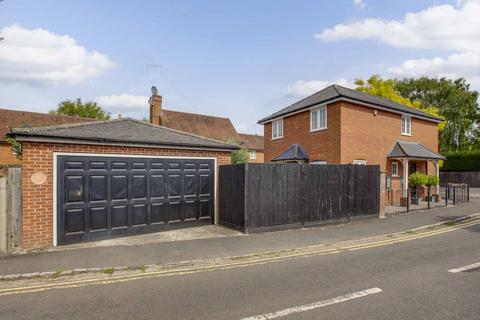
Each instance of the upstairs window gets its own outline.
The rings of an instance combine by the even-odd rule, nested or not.
[[[310,131],[314,131],[326,129],[327,127],[327,110],[326,106],[324,106],[317,109],[313,109],[310,114],[311,116],[310,127]]]
[[[409,116],[403,115],[402,118],[402,126],[401,133],[404,135],[411,135],[411,117]]]
[[[272,121],[272,139],[276,139],[284,137],[283,136],[283,119],[279,119],[279,120]]]
[[[256,158],[256,150],[251,150],[250,149],[249,154],[250,159],[255,160]]]

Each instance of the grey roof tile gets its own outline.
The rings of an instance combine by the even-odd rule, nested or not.
[[[279,161],[298,160],[305,161],[309,159],[308,155],[301,145],[297,144],[292,144],[289,148],[278,156],[271,160],[274,161]]]
[[[306,109],[317,104],[325,103],[338,98],[345,98],[385,108],[394,111],[406,113],[419,116],[438,122],[444,121],[442,119],[417,109],[412,108],[398,103],[388,99],[368,94],[355,90],[337,85],[332,85],[315,93],[293,104],[258,121],[258,123],[262,123],[274,119],[278,117],[287,115],[294,112]]]
[[[392,149],[386,158],[401,158],[405,157],[409,158],[428,159],[446,159],[443,156],[431,150],[419,143],[413,142],[401,141],[397,141]]]
[[[172,129],[147,123],[142,121],[128,118],[111,120],[43,127],[19,128],[12,129],[11,134],[19,138],[31,137],[40,138],[75,139],[102,142],[127,143],[132,143],[165,146],[173,146],[215,148],[233,150],[239,148],[227,143]]]

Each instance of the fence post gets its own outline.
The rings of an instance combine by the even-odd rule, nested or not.
[[[453,205],[456,205],[456,186],[453,186]]]
[[[7,217],[7,199],[6,180],[6,176],[0,176],[0,252],[8,252],[8,230],[7,226],[8,222]]]
[[[407,213],[409,212],[410,200],[410,190],[411,189],[407,188],[407,201],[406,199],[407,203]]]
[[[431,192],[431,186],[428,186],[428,196],[427,194],[428,200],[427,198],[428,209],[430,209]]]
[[[467,203],[471,202],[469,200],[470,195],[469,194],[469,186],[467,183],[466,187],[467,191]]]

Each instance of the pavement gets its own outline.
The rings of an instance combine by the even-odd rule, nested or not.
[[[387,245],[380,243],[374,245],[321,255],[305,256],[268,263],[261,262],[245,266],[218,269],[195,273],[177,273],[171,276],[149,275],[130,281],[115,278],[95,284],[73,283],[68,287],[44,290],[38,288],[28,293],[18,291],[0,297],[0,318],[11,319],[199,319],[251,320],[272,319],[357,319],[361,320],[452,319],[478,320],[480,315],[479,293],[480,267],[464,267],[480,262],[480,223],[476,223],[432,234],[430,229],[429,236],[413,235],[411,240]],[[404,221],[397,228],[414,225],[405,218],[424,222],[428,220],[425,216],[431,216],[430,221],[440,221],[448,218],[446,213],[428,213],[382,220],[380,226],[387,227],[391,221]],[[256,239],[290,240],[289,232],[274,232],[279,238],[271,239],[269,234],[254,235]],[[324,230],[337,230],[363,225],[363,221],[342,227],[329,227]],[[466,207],[456,207],[452,217],[468,211]],[[316,228],[304,232],[322,232]],[[251,239],[247,236],[232,239]],[[226,238],[204,240],[226,240]]]
[[[279,251],[321,244],[328,245],[344,241],[354,240],[399,232],[423,226],[459,218],[463,216],[480,212],[480,199],[473,198],[470,204],[453,207],[435,209],[383,219],[372,218],[355,220],[347,224],[335,225],[247,235],[238,235],[238,233],[212,238],[141,244],[118,245],[95,247],[88,247],[64,246],[62,250],[39,252],[21,255],[12,255],[0,257],[0,274],[12,274],[42,272],[83,268],[105,268],[121,266],[141,266],[153,264],[164,264],[203,259],[210,259],[237,256],[274,251]]]

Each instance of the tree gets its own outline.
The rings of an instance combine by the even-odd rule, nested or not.
[[[448,120],[442,133],[440,142],[441,150],[465,150],[473,148],[476,142],[478,143],[479,139],[478,123],[480,122],[480,113],[478,107],[478,92],[471,90],[469,84],[462,78],[454,80],[443,78],[434,78],[420,77],[422,78],[397,80],[395,83],[395,89],[404,97],[415,103],[419,103],[424,106],[430,108],[436,108],[439,114]]]
[[[358,79],[354,82],[358,86],[356,90],[366,93],[382,97],[396,102],[422,111],[441,118],[445,119],[434,105],[424,105],[421,101],[408,99],[410,97],[403,96],[397,88],[398,80],[392,79],[384,79],[378,75],[373,75],[366,81]],[[448,120],[439,124],[439,139],[442,140],[444,129],[448,121]]]
[[[99,106],[94,102],[89,102],[83,103],[79,97],[77,100],[73,101],[69,100],[63,101],[58,105],[57,109],[49,111],[50,114],[74,116],[104,120],[110,119],[110,113],[106,112]]]
[[[235,164],[247,163],[249,156],[248,150],[241,145],[241,144],[234,140],[228,140],[227,143],[242,147],[238,150],[236,150],[231,153],[231,161],[234,165]]]

